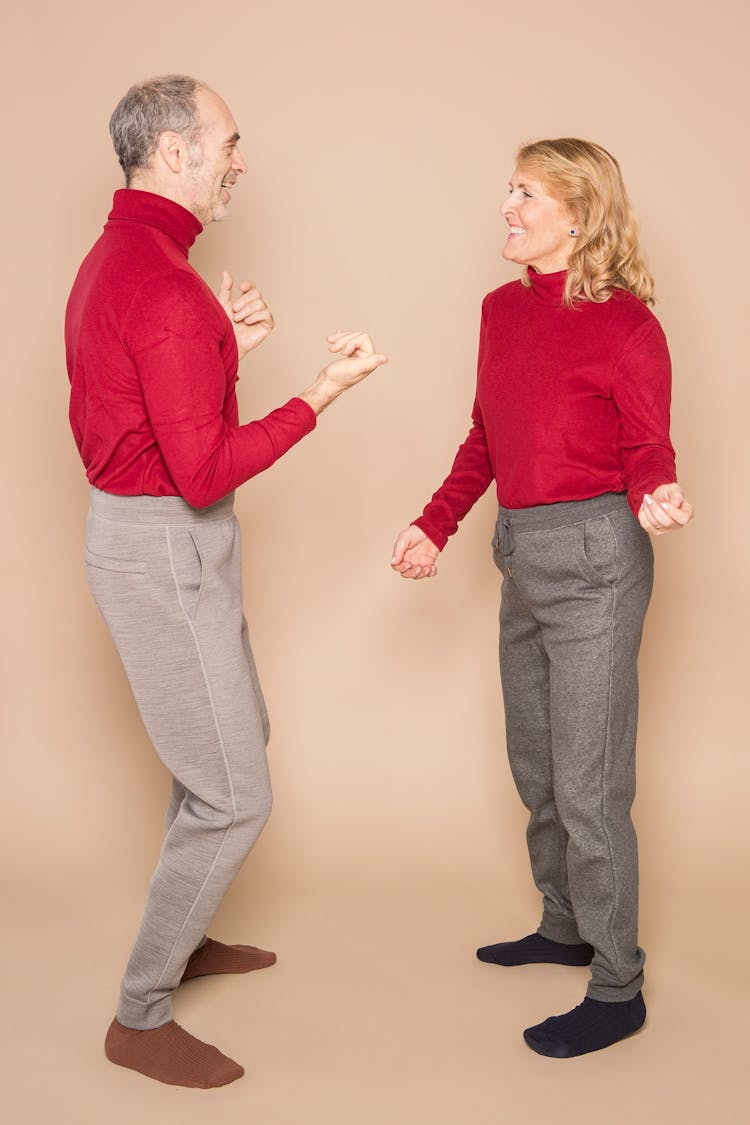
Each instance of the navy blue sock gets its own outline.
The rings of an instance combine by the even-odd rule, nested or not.
[[[517,941],[500,943],[479,948],[476,955],[481,961],[506,966],[515,966],[534,963],[548,963],[572,966],[582,966],[590,964],[594,955],[594,948],[587,943],[571,944],[563,944],[535,933]]]
[[[523,1034],[526,1042],[533,1050],[544,1056],[560,1058],[574,1057],[605,1048],[632,1034],[642,1026],[646,1017],[646,1007],[640,990],[634,998],[619,1002],[605,1002],[586,997],[580,1006],[563,1015],[549,1018],[540,1024],[525,1030]]]

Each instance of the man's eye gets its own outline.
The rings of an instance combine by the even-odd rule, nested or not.
[[[532,196],[529,192],[525,191],[522,192],[522,193],[525,198],[532,198]]]

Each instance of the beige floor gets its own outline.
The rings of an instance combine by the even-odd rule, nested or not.
[[[523,1027],[580,1001],[587,971],[546,966],[505,970],[481,964],[472,956],[475,945],[522,931],[534,907],[530,892],[494,886],[408,885],[339,886],[316,890],[253,887],[247,879],[232,892],[213,928],[215,936],[272,945],[280,954],[273,969],[239,978],[204,979],[185,985],[176,1003],[177,1021],[245,1063],[246,1077],[221,1091],[191,1091],[159,1085],[105,1061],[100,1042],[112,1012],[113,992],[138,906],[135,896],[103,892],[89,901],[75,901],[76,919],[55,890],[29,897],[6,933],[9,969],[3,1100],[13,1125],[104,1125],[201,1122],[270,1125],[484,1125],[552,1121],[557,1125],[740,1122],[747,1083],[747,1030],[740,1013],[744,974],[728,957],[723,963],[705,955],[710,935],[732,920],[732,903],[707,897],[689,926],[688,901],[652,896],[662,935],[643,933],[649,948],[648,1022],[643,1032],[605,1052],[571,1061],[541,1059],[526,1048],[519,1033]]]

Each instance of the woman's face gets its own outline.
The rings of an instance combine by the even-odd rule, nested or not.
[[[503,257],[518,264],[532,267],[540,273],[550,273],[564,270],[575,244],[575,237],[569,233],[574,224],[565,204],[549,195],[542,182],[534,178],[532,172],[518,166],[513,173],[507,198],[501,206],[500,212],[509,225],[509,233],[503,251]]]

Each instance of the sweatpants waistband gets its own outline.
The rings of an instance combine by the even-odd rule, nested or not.
[[[571,525],[624,509],[628,508],[626,493],[605,493],[585,500],[555,503],[518,509],[507,509],[499,506],[498,525],[511,525],[514,532],[520,533],[530,531],[548,530]]]
[[[233,514],[234,492],[230,493],[209,507],[198,509],[192,507],[180,496],[117,495],[101,491],[92,485],[90,489],[91,512],[102,519],[117,523],[160,526],[169,525],[199,525],[229,519]]]

